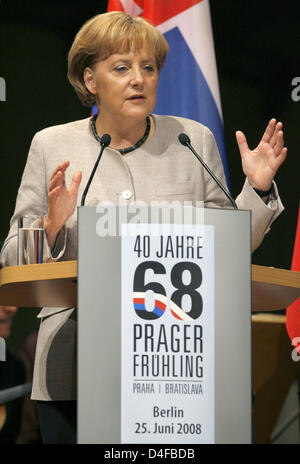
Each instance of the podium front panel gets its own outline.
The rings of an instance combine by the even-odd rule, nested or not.
[[[101,236],[103,229],[108,227],[100,210],[90,207],[79,208],[78,235],[78,443],[85,443],[150,443],[204,443],[203,426],[211,429],[207,443],[251,443],[251,291],[250,212],[214,209],[205,209],[197,219],[199,228],[206,226],[213,231],[213,251],[212,255],[214,312],[208,331],[205,327],[205,334],[210,333],[207,345],[211,347],[210,357],[206,355],[205,372],[211,371],[210,379],[215,383],[211,386],[211,394],[205,392],[209,401],[205,413],[204,424],[200,413],[197,421],[197,398],[190,396],[193,413],[193,421],[186,412],[180,416],[181,404],[186,404],[189,390],[178,392],[170,408],[167,400],[162,395],[162,403],[153,407],[150,385],[154,385],[157,393],[158,383],[164,386],[163,382],[149,382],[139,385],[149,391],[140,391],[135,403],[130,401],[127,410],[124,404],[124,386],[131,385],[131,365],[128,372],[124,368],[124,358],[126,350],[126,336],[122,330],[122,318],[121,309],[127,296],[122,291],[122,282],[126,281],[126,262],[122,261],[122,239],[119,234],[121,227],[120,223],[126,223],[126,216],[113,206],[110,211],[115,214],[116,222],[110,225],[109,235]],[[160,297],[157,310],[160,319],[155,321],[156,327],[164,317],[166,322],[172,305]],[[142,398],[144,408],[147,401],[159,418],[151,421],[147,417],[142,421],[138,411]],[[136,442],[126,430],[126,415],[130,408],[132,418],[139,417],[134,425]],[[143,307],[142,294],[135,292],[132,307],[133,312]],[[189,278],[185,277],[180,284],[189,289]],[[180,328],[184,321],[175,320],[173,327]],[[144,348],[151,352],[151,342]],[[162,409],[163,401],[166,401],[166,408]],[[186,352],[190,351],[189,346],[185,344]],[[131,217],[129,222],[134,223],[135,219]],[[148,330],[152,327],[149,319]],[[194,382],[195,388],[201,384]],[[128,297],[132,302],[132,293]],[[128,427],[134,426],[130,421]],[[203,320],[203,313],[199,320]]]

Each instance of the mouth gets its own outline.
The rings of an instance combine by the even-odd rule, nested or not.
[[[145,100],[145,96],[141,94],[137,94],[133,95],[131,97],[127,98],[127,100],[134,101],[141,101]]]

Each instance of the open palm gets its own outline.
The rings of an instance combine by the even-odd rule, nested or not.
[[[256,148],[252,150],[249,149],[245,135],[240,130],[235,133],[241,156],[243,170],[249,181],[252,186],[260,190],[268,190],[271,186],[274,177],[278,169],[285,159],[287,154],[287,149],[284,145],[282,126],[281,122],[276,123],[276,119],[271,119],[265,131],[261,140]]]
[[[77,202],[78,191],[82,175],[81,171],[76,171],[72,178],[71,184],[69,189],[67,189],[65,178],[65,172],[69,165],[69,161],[65,161],[56,168],[51,177],[48,196],[48,211],[46,216],[45,229],[50,247],[53,246],[56,237],[59,231],[64,225],[75,210]]]

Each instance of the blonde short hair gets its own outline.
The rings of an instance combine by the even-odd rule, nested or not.
[[[163,35],[151,24],[143,18],[130,16],[122,12],[114,12],[116,11],[97,15],[86,22],[77,34],[72,45],[68,55],[68,78],[79,98],[84,105],[91,107],[96,101],[96,96],[88,91],[84,82],[84,69],[88,67],[93,68],[97,62],[107,59],[112,53],[126,53],[133,50],[139,50],[145,46],[150,46],[153,50],[158,71],[160,71],[164,63],[168,49],[168,45]]]

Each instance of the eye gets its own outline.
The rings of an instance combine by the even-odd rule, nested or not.
[[[115,66],[114,71],[121,73],[125,72],[125,70],[126,72],[128,68],[124,65],[120,65],[116,67]]]
[[[154,66],[150,64],[148,64],[144,66],[144,69],[148,72],[153,72],[154,70]]]

